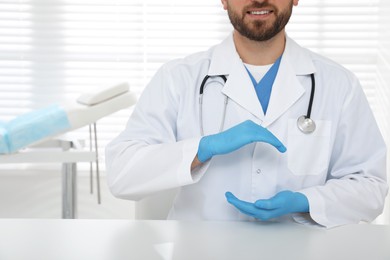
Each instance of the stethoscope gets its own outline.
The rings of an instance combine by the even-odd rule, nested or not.
[[[311,91],[310,98],[308,106],[307,114],[300,116],[297,120],[297,127],[302,133],[309,134],[314,132],[316,128],[316,125],[313,119],[311,119],[311,113],[314,96],[315,90],[315,78],[313,73],[310,74],[311,80]],[[200,131],[202,136],[204,135],[203,124],[203,97],[204,89],[209,79],[214,78],[219,78],[223,79],[223,83],[217,80],[210,81],[208,84],[212,82],[216,82],[223,86],[226,83],[227,79],[225,75],[218,75],[214,76],[206,75],[203,80],[200,87],[199,96],[199,111]],[[228,101],[228,98],[225,94],[224,102],[224,106],[222,118],[219,131],[222,132],[225,120]]]

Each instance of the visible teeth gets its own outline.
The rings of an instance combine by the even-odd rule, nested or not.
[[[251,11],[250,14],[257,15],[264,15],[270,13],[270,11]]]

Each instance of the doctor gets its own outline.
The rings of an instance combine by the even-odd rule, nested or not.
[[[124,131],[106,147],[106,157],[109,187],[114,195],[120,198],[136,200],[154,192],[172,188],[181,187],[170,211],[169,218],[183,220],[275,220],[279,221],[292,220],[330,227],[363,221],[372,221],[382,212],[388,189],[386,182],[386,148],[359,82],[353,74],[339,65],[300,46],[286,35],[285,27],[298,0],[222,0],[223,7],[227,12],[235,30],[227,39],[207,51],[167,63],[158,71],[144,91]],[[299,117],[308,113],[315,124],[315,131],[302,131],[302,125],[296,122]],[[199,101],[200,87],[206,75],[210,76],[204,83],[201,105]]]

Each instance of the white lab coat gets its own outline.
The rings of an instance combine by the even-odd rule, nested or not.
[[[303,48],[287,37],[286,46],[272,91],[266,116],[262,111],[252,83],[235,48],[232,34],[225,41],[207,51],[167,63],[156,74],[144,91],[138,102],[125,130],[106,147],[106,157],[109,187],[114,195],[120,198],[136,200],[154,192],[170,188],[181,187],[169,215],[169,219],[194,220],[247,220],[251,218],[241,214],[227,202],[224,195],[226,191],[230,191],[242,200],[253,201],[270,197],[283,190],[299,191],[307,196],[310,206],[310,214],[295,215],[295,220],[302,221],[299,217],[305,217],[327,227],[372,220],[382,212],[388,188],[386,181],[386,148],[359,82],[353,74],[335,63]],[[211,79],[205,89],[203,108],[203,123],[206,136],[218,132],[222,117],[224,94],[229,97],[224,130],[249,119],[267,128],[285,144],[288,152],[281,154],[273,147],[264,143],[253,143],[227,155],[215,156],[200,168],[191,172],[190,165],[197,153],[200,138],[199,107],[198,98],[201,81],[207,75],[228,75],[228,80],[224,86]],[[297,117],[307,113],[311,87],[310,73],[316,74],[316,85],[312,116],[318,126],[313,134],[302,134],[296,126]]]

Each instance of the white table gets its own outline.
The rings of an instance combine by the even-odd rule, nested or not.
[[[390,260],[390,226],[370,225],[357,225],[345,226],[329,230],[314,228],[298,225],[273,223],[265,224],[250,222],[195,222],[161,221],[103,220],[31,220],[1,219],[0,224],[0,259],[5,260],[66,260],[126,260],[132,259],[141,260],[166,260],[170,259],[185,260],[220,260],[246,260],[257,259],[287,260],[291,259],[308,260]]]

